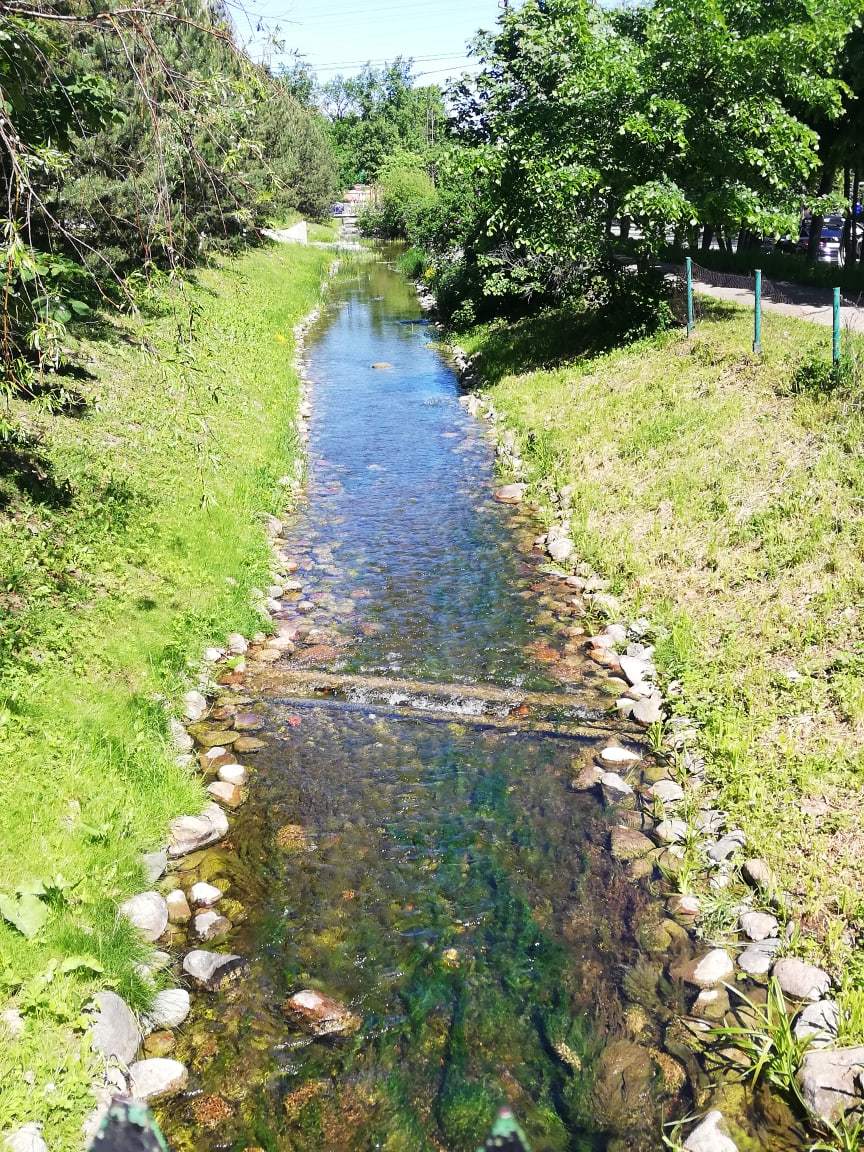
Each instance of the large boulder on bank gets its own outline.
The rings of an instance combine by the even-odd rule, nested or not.
[[[93,1049],[108,1059],[116,1059],[127,1065],[133,1061],[140,1043],[140,1032],[137,1019],[123,999],[113,991],[98,992],[95,998],[97,1012],[91,1028],[91,1044]]]
[[[848,1111],[863,1104],[860,1079],[864,1071],[864,1047],[840,1049],[810,1049],[805,1052],[798,1075],[801,1097],[809,1111],[826,1123],[836,1124]]]
[[[784,957],[775,964],[773,974],[785,995],[800,1001],[818,1001],[827,993],[831,982],[829,975],[822,970],[796,957]]]
[[[157,891],[149,891],[135,895],[120,905],[120,911],[135,927],[147,942],[155,942],[164,932],[168,925],[169,911],[164,897]]]

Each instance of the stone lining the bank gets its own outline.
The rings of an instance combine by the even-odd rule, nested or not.
[[[729,987],[736,970],[748,978],[775,978],[784,996],[798,1003],[793,1027],[795,1038],[810,1042],[798,1073],[799,1094],[816,1128],[835,1123],[864,1103],[864,1047],[837,1048],[838,1006],[830,997],[832,981],[826,972],[784,952],[795,932],[791,896],[781,891],[770,867],[760,858],[743,858],[747,840],[742,830],[728,827],[728,815],[715,807],[704,780],[705,760],[699,748],[697,722],[685,714],[675,714],[670,701],[681,701],[681,685],[671,682],[661,691],[649,639],[654,632],[649,619],[624,620],[621,602],[609,592],[609,583],[577,559],[568,513],[572,488],[546,491],[555,518],[547,531],[536,540],[559,570],[560,578],[582,595],[591,614],[608,623],[586,642],[588,655],[622,691],[615,704],[618,714],[663,738],[656,751],[671,773],[642,789],[643,815],[653,819],[653,838],[627,826],[611,831],[611,854],[627,865],[634,880],[653,873],[653,866],[645,863],[656,842],[664,849],[668,871],[675,873],[674,858],[684,858],[684,843],[696,841],[709,889],[726,889],[739,874],[751,893],[741,899],[738,925],[746,944],[734,961],[726,948],[716,948],[672,975],[700,990],[691,1009],[695,1034],[712,1032],[706,1016],[722,1025],[726,1012],[711,1012],[711,1007]],[[518,505],[531,491],[515,431],[506,428],[488,396],[474,390],[461,399],[471,416],[488,421],[496,440],[498,464],[507,481],[495,493],[500,502]],[[628,804],[634,791],[622,749],[608,748],[600,759],[618,761],[624,776],[599,769],[584,772],[573,787],[586,790],[600,788],[607,804]],[[721,1112],[714,1110],[692,1131],[682,1146],[692,1152],[735,1152],[736,1146],[726,1130]],[[695,938],[702,905],[697,895],[680,894],[669,899],[670,910]],[[475,363],[456,345],[449,350],[463,387],[477,389],[481,383]],[[695,810],[692,821],[674,814]],[[775,911],[787,919],[783,934]]]

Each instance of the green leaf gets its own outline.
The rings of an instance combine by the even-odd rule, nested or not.
[[[15,898],[6,894],[0,894],[0,915],[19,932],[28,939],[32,938],[37,935],[44,925],[49,915],[48,909],[34,894],[26,892]]]
[[[105,971],[100,963],[92,956],[80,955],[71,955],[62,962],[59,969],[62,974],[66,974],[81,971],[85,971],[97,974],[101,974]]]

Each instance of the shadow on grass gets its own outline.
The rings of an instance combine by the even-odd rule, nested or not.
[[[591,311],[557,308],[515,320],[495,320],[482,329],[477,349],[482,365],[482,385],[494,385],[504,376],[542,369],[553,369],[564,364],[583,363],[661,330],[663,325],[655,323],[634,322],[632,317],[616,316],[614,311]]]
[[[74,494],[72,487],[66,480],[56,480],[51,462],[34,436],[15,430],[4,440],[0,440],[0,511],[10,508],[16,495],[29,498],[30,502],[54,508],[65,508],[71,504]]]

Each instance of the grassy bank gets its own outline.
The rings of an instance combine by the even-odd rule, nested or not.
[[[266,586],[270,558],[262,518],[285,503],[280,477],[291,470],[298,450],[293,429],[299,385],[292,364],[295,323],[315,305],[332,253],[293,246],[257,251],[199,274],[195,285],[165,293],[142,317],[106,322],[81,339],[79,358],[87,373],[70,381],[62,412],[51,415],[24,407],[16,414],[24,433],[0,448],[0,894],[0,1007],[20,1010],[24,1035],[12,1041],[0,1021],[0,1131],[27,1120],[42,1121],[51,1151],[80,1147],[80,1119],[93,1103],[88,1090],[92,1072],[81,1015],[94,988],[112,986],[140,1009],[149,993],[134,969],[143,951],[116,913],[117,903],[144,885],[139,855],[164,843],[169,818],[202,805],[199,780],[175,764],[162,699],[177,700],[203,647],[233,630],[256,631],[261,623],[249,601],[252,588]]]
[[[751,853],[765,856],[795,899],[797,926],[789,947],[823,961],[842,982],[845,1039],[864,1040],[864,902],[859,875],[864,849],[862,738],[864,734],[864,415],[861,390],[849,374],[832,389],[823,369],[829,336],[819,327],[772,314],[764,318],[764,360],[750,355],[752,317],[703,300],[705,313],[692,340],[676,330],[611,352],[585,346],[578,317],[484,327],[456,335],[461,346],[476,355],[496,410],[517,433],[536,496],[572,484],[572,532],[580,558],[607,577],[631,614],[644,614],[660,625],[656,656],[666,679],[683,683],[681,711],[697,715],[719,803],[747,833]],[[717,930],[734,924],[734,897],[712,896],[712,919]]]

